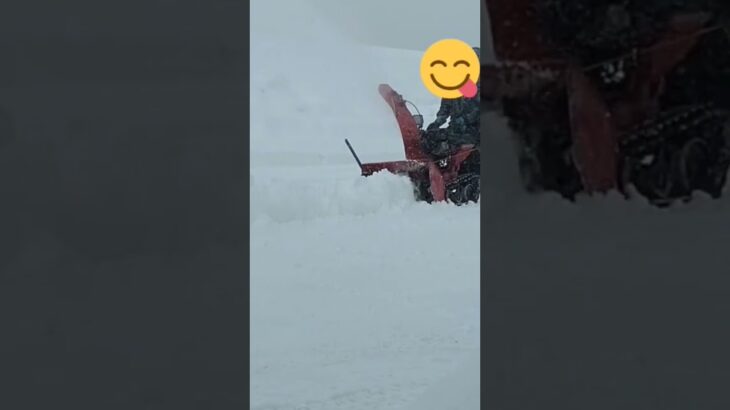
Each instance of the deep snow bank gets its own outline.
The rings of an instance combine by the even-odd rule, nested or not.
[[[253,165],[264,164],[270,160],[276,161],[283,152],[300,160],[322,154],[332,161],[352,160],[342,140],[349,138],[365,161],[402,159],[403,148],[397,126],[390,110],[377,92],[378,83],[389,83],[419,107],[428,120],[434,116],[439,101],[425,90],[420,81],[418,70],[421,52],[369,47],[356,43],[335,30],[305,2],[273,1],[268,2],[260,1],[252,3],[251,76],[251,144]]]
[[[299,221],[333,217],[370,215],[382,212],[399,212],[408,208],[420,206],[414,202],[413,189],[407,178],[385,173],[379,173],[366,179],[356,175],[356,167],[345,167],[338,173],[339,168],[330,167],[332,174],[323,176],[289,169],[299,177],[283,176],[273,176],[269,173],[259,177],[254,173],[251,182],[251,220],[259,222],[282,222]]]
[[[251,148],[252,175],[251,182],[251,219],[281,222],[345,215],[357,216],[414,205],[412,189],[405,178],[385,174],[363,179],[343,140],[348,137],[363,162],[404,159],[402,142],[394,116],[376,90],[379,83],[389,83],[417,106],[428,121],[435,116],[439,101],[422,86],[418,71],[421,53],[416,51],[369,47],[352,41],[336,30],[305,2],[275,1],[261,2],[252,3]]]

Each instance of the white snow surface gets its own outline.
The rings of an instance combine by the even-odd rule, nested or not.
[[[388,83],[419,107],[427,122],[432,120],[440,102],[421,85],[418,74],[419,52],[356,45],[336,33],[305,2],[252,1],[251,84],[251,408],[258,410],[352,410],[423,409],[422,400],[443,386],[459,386],[451,403],[463,402],[465,394],[472,404],[462,410],[478,409],[479,399],[478,382],[473,371],[479,360],[480,275],[479,270],[479,206],[425,205],[414,201],[409,180],[389,174],[362,177],[343,140],[348,138],[364,162],[403,159],[403,148],[395,118],[376,90],[379,83]],[[294,37],[287,24],[296,24]]]
[[[697,194],[692,202],[663,209],[652,207],[638,196],[629,202],[615,194],[581,199],[572,205],[554,195],[529,196],[520,188],[513,149],[503,120],[493,116],[482,120],[483,151],[490,153],[482,163],[487,181],[483,181],[482,204],[489,219],[482,221],[484,231],[485,291],[482,295],[487,335],[484,363],[490,392],[483,399],[487,408],[657,408],[661,402],[678,403],[675,408],[713,408],[724,387],[714,381],[726,378],[728,359],[723,323],[728,314],[727,245],[730,240],[727,199],[715,200]]]

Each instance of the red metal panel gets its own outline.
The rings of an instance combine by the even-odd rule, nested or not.
[[[598,91],[585,74],[580,68],[571,68],[568,75],[570,121],[572,130],[574,159],[582,177],[585,190],[589,193],[598,192],[606,192],[617,187],[617,134],[610,114]]]
[[[429,160],[428,156],[422,151],[420,143],[421,137],[421,132],[413,118],[413,114],[408,109],[402,97],[387,84],[381,84],[379,87],[379,93],[386,101],[393,111],[400,129],[405,151],[405,156],[407,160],[425,161]]]

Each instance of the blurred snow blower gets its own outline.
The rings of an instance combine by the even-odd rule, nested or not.
[[[363,176],[369,176],[381,171],[386,171],[394,174],[407,176],[412,181],[416,200],[430,202],[449,202],[460,206],[470,202],[478,202],[480,194],[480,155],[478,147],[471,145],[462,145],[444,156],[434,157],[427,155],[422,148],[422,140],[426,132],[423,128],[423,117],[415,105],[405,99],[386,84],[381,84],[378,91],[393,111],[400,130],[404,146],[406,160],[371,163],[362,163],[349,141],[345,141],[359,167]],[[415,114],[408,109],[407,103],[413,107]]]

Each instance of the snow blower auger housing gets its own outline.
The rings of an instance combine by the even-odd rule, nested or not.
[[[387,84],[381,84],[378,88],[380,94],[392,110],[399,127],[404,146],[406,160],[371,163],[362,163],[349,141],[345,141],[359,167],[363,176],[370,176],[378,172],[384,171],[409,177],[414,187],[414,192],[417,200],[431,203],[444,201],[460,205],[470,202],[478,202],[480,193],[479,164],[479,149],[473,145],[463,145],[446,156],[433,159],[422,150],[421,141],[424,133],[423,126],[423,117],[415,106],[396,92]],[[408,103],[414,108],[415,114],[409,110]]]
[[[656,205],[667,205],[680,200],[688,200],[694,191],[703,191],[714,197],[720,197],[730,162],[730,44],[728,22],[730,2],[636,0],[626,1],[562,0],[484,0],[489,14],[497,64],[483,66],[482,101],[486,101],[506,118],[515,140],[519,167],[525,189],[531,192],[554,191],[571,200],[577,195],[619,191],[629,198],[630,187]]]

